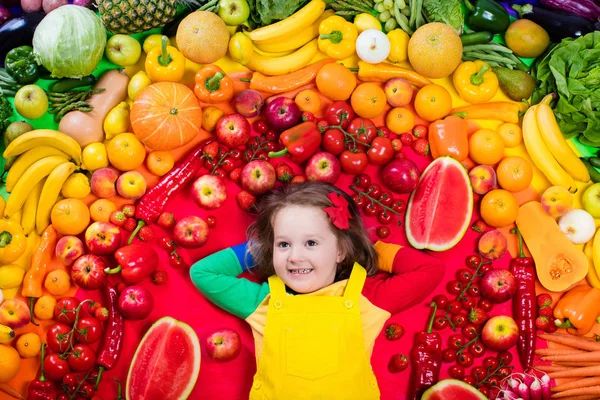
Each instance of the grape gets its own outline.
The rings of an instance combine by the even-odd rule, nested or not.
[[[383,3],[377,3],[374,7],[374,8],[377,12],[381,13],[385,11],[385,7]]]
[[[386,23],[391,17],[391,16],[390,12],[386,10],[387,11],[382,12],[379,16],[379,20],[384,23]]]
[[[402,15],[403,14],[408,17],[410,16],[410,9],[407,7],[401,10]]]
[[[383,3],[384,7],[389,10],[390,9],[392,9],[394,4],[394,0],[384,0]]]
[[[374,0],[374,1],[376,4],[381,3],[384,1],[382,0]]]
[[[397,21],[394,19],[396,18],[391,18],[387,20],[385,24],[385,31],[388,32],[392,31],[393,30],[397,27]]]

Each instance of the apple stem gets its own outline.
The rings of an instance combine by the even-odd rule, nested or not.
[[[39,325],[35,320],[34,311],[34,303],[36,299],[35,297],[29,297],[30,319],[32,324],[36,326],[40,326]]]
[[[111,269],[109,268],[105,268],[104,271],[105,273],[110,275],[112,274],[116,274],[122,271],[122,266],[118,265],[117,267]]]
[[[172,61],[172,57],[171,56],[167,51],[167,43],[168,39],[167,36],[162,35],[161,48],[161,53],[158,59],[159,64],[164,67],[168,66]]]
[[[135,237],[138,233],[142,227],[146,225],[145,221],[141,220],[139,220],[137,225],[135,229],[130,236],[129,240],[128,240],[127,244],[130,245]]]

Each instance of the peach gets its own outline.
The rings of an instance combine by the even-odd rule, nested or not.
[[[98,255],[108,255],[113,253],[120,247],[121,241],[121,232],[119,228],[111,223],[103,222],[94,222],[86,229],[85,238],[86,245],[91,253]]]
[[[7,299],[0,306],[0,324],[5,325],[13,329],[17,329],[27,325],[30,321],[30,313],[28,305],[23,301],[19,299]]]
[[[490,260],[495,260],[501,258],[507,251],[507,239],[501,232],[497,230],[493,230],[488,232],[481,236],[478,243],[478,249],[482,256]]]
[[[478,165],[469,170],[469,175],[472,186],[473,192],[480,195],[484,195],[491,190],[497,188],[497,178],[495,170],[491,166],[485,165]]]
[[[236,95],[234,100],[235,106],[237,112],[245,117],[250,118],[255,117],[259,115],[264,104],[264,100],[262,96],[257,90],[247,89],[242,91]]]
[[[565,188],[561,186],[551,186],[545,190],[541,197],[541,205],[545,212],[554,218],[564,215],[571,210],[573,203],[573,195]]]
[[[118,179],[116,183],[116,189],[119,195],[123,198],[133,200],[137,199],[141,197],[145,194],[147,186],[146,181],[144,177],[140,172],[134,170],[132,171],[128,171],[122,174]]]
[[[119,172],[112,168],[107,167],[98,169],[93,172],[91,180],[91,189],[93,193],[97,196],[101,198],[109,198],[115,196],[117,192],[116,191],[115,184],[119,176]]]
[[[78,237],[74,236],[67,236],[62,237],[57,243],[55,249],[56,256],[64,265],[68,266],[72,264],[78,258],[83,255],[85,251],[83,243]]]
[[[413,88],[411,84],[406,80],[402,78],[392,78],[385,84],[384,89],[387,101],[392,107],[402,107],[407,105],[411,102],[413,95]]]

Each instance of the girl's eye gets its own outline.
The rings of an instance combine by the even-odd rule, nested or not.
[[[312,240],[308,240],[310,241],[307,241],[307,245],[311,247],[314,246],[318,245],[317,244],[317,242]]]
[[[283,248],[285,248],[289,247],[289,243],[285,242],[279,242],[278,245],[278,247]]]

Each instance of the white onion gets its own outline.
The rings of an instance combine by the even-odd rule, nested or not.
[[[575,209],[570,211],[559,219],[558,224],[561,230],[570,241],[576,244],[580,244],[588,242],[594,235],[596,230],[594,219],[587,211],[580,209]]]

